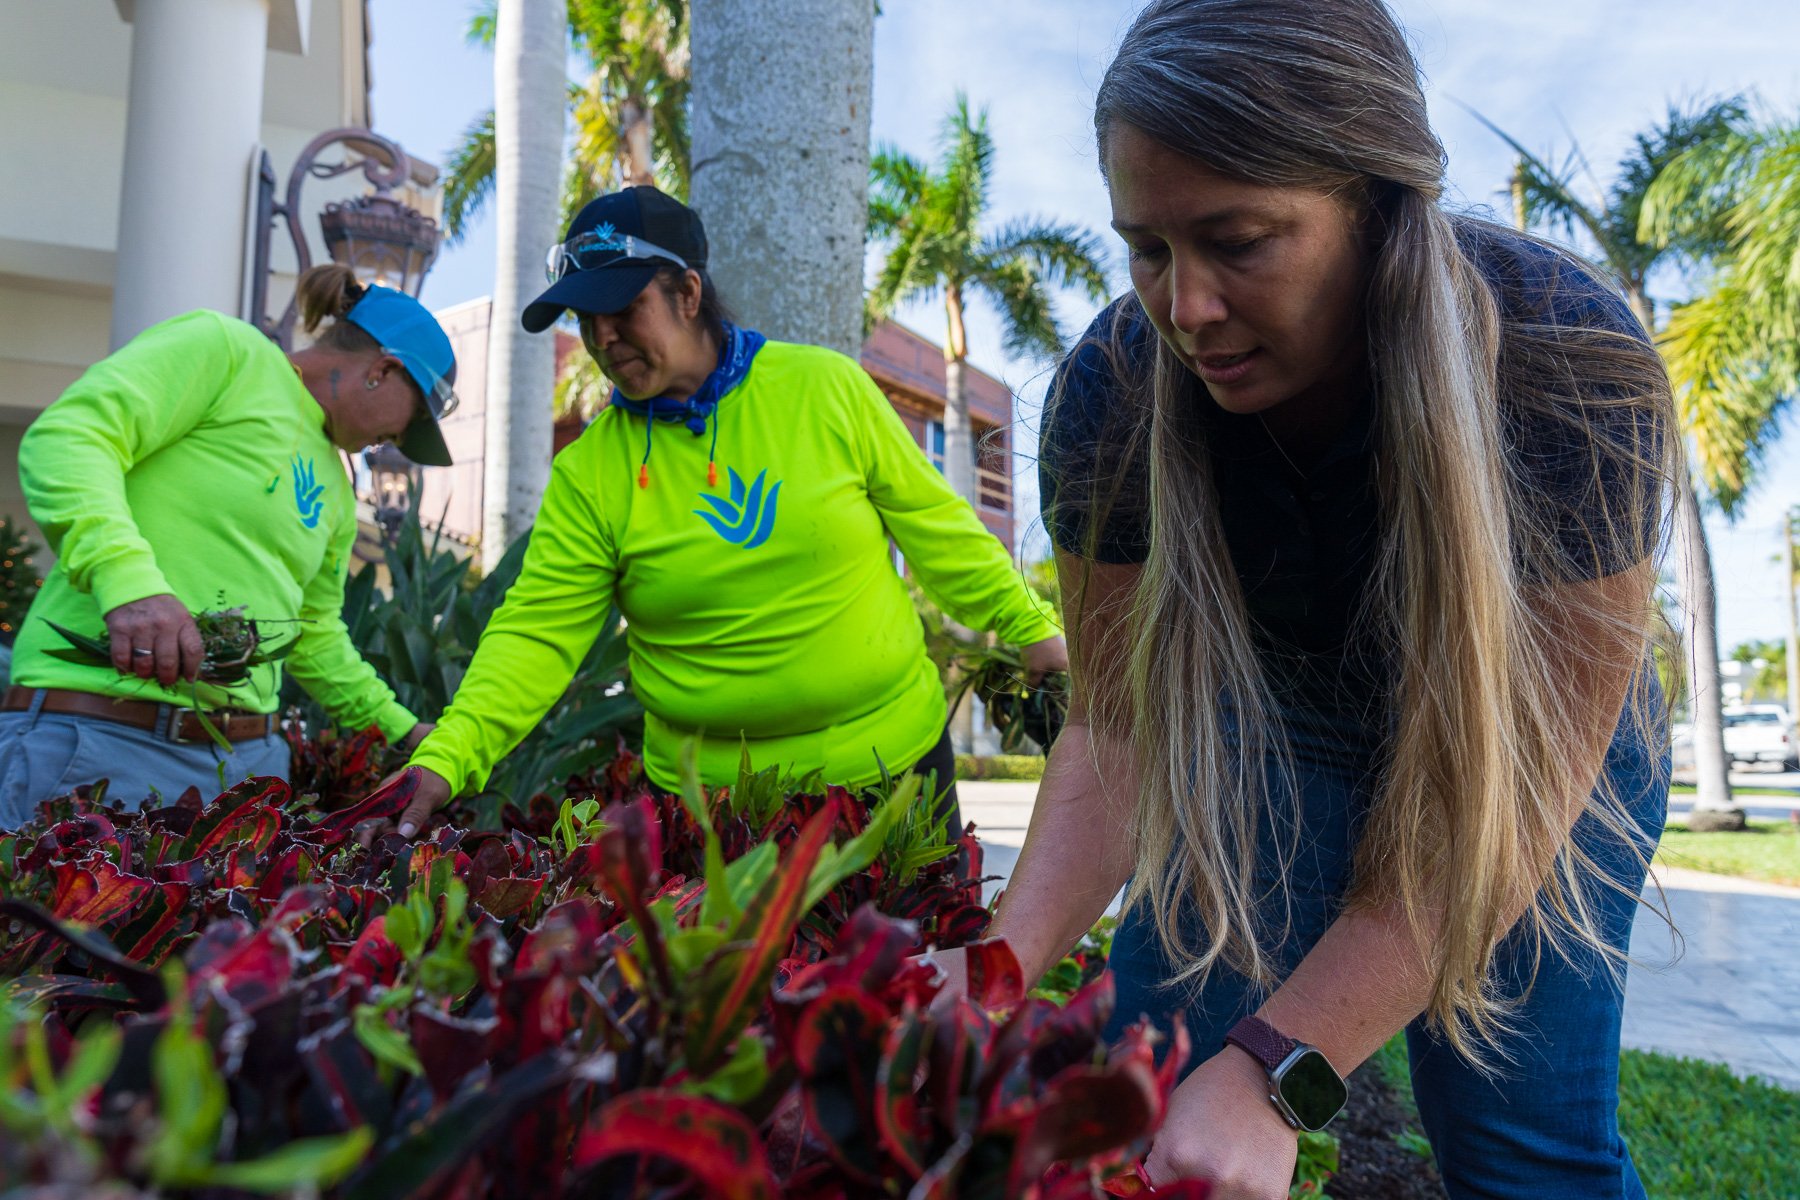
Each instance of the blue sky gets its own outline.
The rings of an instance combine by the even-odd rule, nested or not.
[[[1434,123],[1450,155],[1451,200],[1463,206],[1496,205],[1510,166],[1508,150],[1455,102],[1475,107],[1544,157],[1560,162],[1577,138],[1594,176],[1578,184],[1597,194],[1635,133],[1663,116],[1670,102],[1749,89],[1782,114],[1800,111],[1800,6],[1780,0],[1480,0],[1392,0],[1427,78]],[[1137,0],[886,0],[876,33],[874,136],[919,156],[932,155],[937,127],[959,86],[988,111],[997,147],[992,213],[996,221],[1031,214],[1081,222],[1107,237],[1108,206],[1095,166],[1090,120],[1092,96],[1112,48],[1140,5]],[[468,123],[492,104],[492,57],[464,42],[469,0],[371,0],[374,127],[421,156],[442,163]],[[1720,586],[1721,643],[1786,636],[1785,593],[1775,558],[1781,513],[1800,501],[1800,421],[1791,418],[1762,485],[1737,523],[1709,522]],[[972,359],[1019,392],[1020,447],[1033,446],[1046,365],[1005,358],[996,321],[978,307],[971,320]],[[491,292],[494,247],[491,221],[481,220],[464,243],[442,255],[425,288],[425,302],[438,308]],[[908,325],[941,340],[942,311],[926,305],[902,315]],[[1071,334],[1092,315],[1088,306],[1071,296],[1060,309]],[[1027,469],[1020,480],[1022,513],[1035,515],[1035,487]],[[1685,281],[1659,280],[1658,300],[1680,299]]]

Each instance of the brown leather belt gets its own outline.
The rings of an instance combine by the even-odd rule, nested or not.
[[[81,716],[119,723],[149,731],[170,742],[208,742],[212,740],[193,710],[151,701],[124,700],[93,693],[63,689],[42,689],[43,702],[39,711],[51,714]],[[239,742],[263,737],[277,731],[276,715],[224,710],[207,714],[209,722],[229,741]],[[0,711],[29,711],[41,690],[14,686],[6,690]]]

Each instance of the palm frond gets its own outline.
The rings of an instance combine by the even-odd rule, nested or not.
[[[1097,303],[1108,297],[1104,252],[1095,236],[1075,225],[1032,219],[1012,221],[993,236],[984,236],[981,227],[988,208],[995,149],[985,113],[973,109],[966,94],[959,92],[941,130],[939,162],[932,168],[895,147],[881,146],[872,157],[869,211],[869,240],[886,245],[886,255],[865,299],[865,332],[904,303],[934,298],[950,290],[974,289],[992,302],[1001,315],[1005,350],[1020,355],[1054,354],[1063,347],[1050,296],[1056,288],[1077,288]]]
[[[930,171],[922,162],[890,145],[881,145],[871,155],[870,170],[868,237],[879,240],[894,236],[900,227],[919,206],[931,185]]]
[[[446,165],[442,198],[445,244],[453,246],[460,241],[493,192],[496,166],[495,147],[494,112],[490,109],[469,126],[459,144],[452,152]]]
[[[574,414],[584,421],[591,420],[605,405],[611,393],[611,385],[589,354],[572,352],[565,360],[557,372],[553,393],[553,411],[558,420]]]
[[[1635,137],[1632,149],[1621,162],[1606,219],[1618,240],[1633,240],[1659,251],[1670,251],[1694,264],[1724,251],[1727,238],[1724,216],[1730,185],[1725,181],[1728,165],[1713,158],[1726,145],[1741,136],[1749,115],[1742,96],[1731,96],[1686,109],[1671,106],[1663,123]],[[1686,160],[1690,173],[1694,166],[1711,158],[1711,164],[1703,171],[1712,181],[1690,194],[1672,223],[1663,217],[1664,236],[1652,236],[1646,214],[1654,186],[1675,175],[1672,169]]]
[[[1738,200],[1728,215],[1732,260],[1742,272],[1749,289],[1787,298],[1784,306],[1791,320],[1800,305],[1800,123],[1762,131],[1748,150],[1749,163]]]
[[[465,33],[466,41],[472,45],[492,47],[496,36],[498,0],[478,0]]]
[[[958,91],[952,113],[945,121],[941,134],[944,152],[943,166],[931,191],[931,207],[945,223],[945,232],[974,246],[980,220],[989,207],[994,146],[985,109],[973,111],[966,93]]]
[[[1621,245],[1602,216],[1575,194],[1571,186],[1574,170],[1572,166],[1561,171],[1554,169],[1507,132],[1478,111],[1465,105],[1466,109],[1485,127],[1508,145],[1517,157],[1517,169],[1522,184],[1527,226],[1538,224],[1571,232],[1577,228],[1587,233],[1608,265],[1622,280],[1640,282],[1647,265],[1635,240]]]
[[[990,299],[1002,317],[1003,345],[1008,354],[1018,357],[1059,357],[1066,349],[1055,315],[1046,279],[1030,258],[1019,254],[992,264],[970,282]]]
[[[1770,323],[1765,303],[1728,272],[1706,293],[1674,309],[1659,341],[1669,371],[1683,427],[1688,431],[1701,480],[1728,517],[1736,514],[1778,429],[1780,416],[1800,385],[1800,349],[1792,339],[1771,342],[1765,335]]]
[[[1029,260],[1048,283],[1055,287],[1081,290],[1090,301],[1100,305],[1111,298],[1111,284],[1106,271],[1106,253],[1099,238],[1075,223],[1049,221],[1037,218],[1024,218],[1010,222],[984,243],[982,257],[990,262],[1019,257]]]
[[[899,307],[909,302],[934,298],[945,282],[938,255],[934,255],[929,231],[917,223],[909,223],[902,226],[865,298],[865,325],[870,326],[888,317]]]

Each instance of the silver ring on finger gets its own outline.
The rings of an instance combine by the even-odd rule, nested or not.
[[[155,653],[153,649],[138,647],[132,649],[131,654],[134,657],[153,657]]]

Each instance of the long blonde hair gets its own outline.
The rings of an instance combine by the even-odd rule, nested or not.
[[[1640,611],[1568,610],[1584,593],[1563,588],[1559,618],[1531,598],[1560,579],[1570,543],[1587,539],[1599,575],[1638,563],[1656,552],[1661,496],[1679,468],[1668,380],[1646,339],[1533,307],[1535,283],[1486,278],[1475,262],[1483,243],[1520,236],[1441,210],[1444,152],[1429,127],[1416,66],[1397,25],[1381,0],[1154,0],[1132,24],[1098,92],[1095,118],[1104,164],[1108,134],[1126,125],[1230,179],[1360,198],[1370,242],[1365,297],[1367,363],[1376,403],[1380,543],[1360,618],[1392,663],[1391,721],[1371,807],[1357,843],[1346,907],[1402,913],[1436,978],[1426,1015],[1459,1052],[1481,1065],[1517,997],[1503,994],[1493,966],[1525,881],[1558,864],[1523,920],[1534,954],[1591,948],[1616,961],[1591,909],[1596,887],[1614,886],[1568,834],[1567,805],[1586,795],[1586,811],[1643,856],[1647,850],[1620,797],[1575,774],[1568,747],[1592,740],[1591,714],[1571,711],[1555,664],[1569,621],[1597,621],[1645,658],[1658,617],[1647,586]],[[1265,771],[1291,775],[1278,707],[1256,651],[1244,596],[1225,544],[1199,413],[1212,400],[1166,345],[1145,356],[1117,341],[1105,349],[1121,382],[1108,460],[1059,488],[1057,502],[1084,511],[1091,561],[1111,512],[1138,504],[1149,521],[1149,552],[1122,632],[1131,640],[1129,684],[1083,679],[1100,733],[1131,747],[1141,786],[1134,821],[1136,871],[1127,902],[1147,905],[1184,981],[1224,964],[1269,987],[1283,930],[1270,927],[1255,881],[1259,823],[1299,836]],[[1593,478],[1580,530],[1539,511],[1500,402],[1510,413],[1565,432],[1591,454]],[[1658,746],[1661,716],[1649,690],[1634,685],[1627,715]],[[1603,287],[1584,265],[1539,246],[1573,288],[1591,296]],[[1148,464],[1147,492],[1131,496],[1120,467],[1139,453]],[[1183,906],[1198,912],[1204,936],[1183,929]],[[1085,615],[1075,603],[1066,617],[1079,645]],[[1596,445],[1595,418],[1622,435]]]

